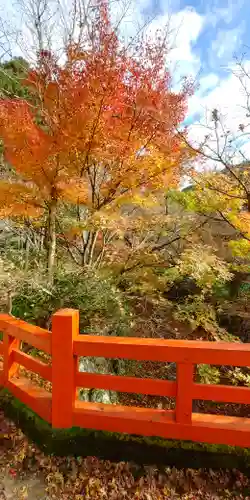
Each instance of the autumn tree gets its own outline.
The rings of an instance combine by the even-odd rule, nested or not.
[[[243,58],[235,61],[231,77],[234,81],[235,87],[238,88],[239,102],[234,104],[237,115],[234,120],[230,121],[230,110],[213,109],[208,112],[202,123],[193,124],[193,140],[184,138],[180,130],[180,135],[199,157],[200,167],[190,181],[194,188],[190,191],[177,196],[180,202],[193,211],[219,228],[228,228],[228,243],[235,257],[250,257],[249,247],[250,239],[250,167],[249,148],[250,82],[249,69]]]
[[[47,260],[49,279],[52,280],[56,249],[56,234],[61,232],[58,222],[58,215],[63,206],[73,207],[77,220],[73,227],[68,227],[68,233],[76,235],[76,246],[83,264],[91,263],[96,242],[109,227],[108,221],[123,216],[121,208],[126,204],[136,203],[147,196],[149,192],[156,193],[168,186],[178,184],[183,169],[193,155],[192,151],[176,133],[176,128],[185,116],[187,98],[191,91],[187,82],[179,93],[172,91],[170,75],[166,67],[167,46],[164,37],[160,32],[153,40],[144,34],[126,47],[120,44],[118,26],[112,26],[108,2],[104,0],[98,0],[90,19],[92,29],[88,28],[81,47],[72,43],[67,47],[66,62],[60,66],[51,51],[41,50],[37,67],[31,71],[25,83],[33,90],[36,104],[32,105],[24,100],[2,100],[0,104],[0,133],[4,141],[6,161],[13,167],[15,176],[0,184],[1,209],[2,217],[20,215],[39,217],[45,212],[46,218]],[[70,240],[63,232],[68,244]]]

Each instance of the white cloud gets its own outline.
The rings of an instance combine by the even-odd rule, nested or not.
[[[234,74],[230,74],[228,78],[221,79],[217,86],[204,95],[201,95],[201,91],[192,97],[189,102],[189,113],[192,114],[199,112],[204,117],[215,108],[219,110],[219,112],[226,116],[229,122],[231,129],[235,131],[241,121],[238,121],[246,115],[246,111],[243,109],[246,104],[246,97],[242,89],[242,87],[238,79]],[[246,64],[250,64],[250,62],[246,62]],[[205,78],[209,79],[209,75]]]
[[[230,131],[237,140],[231,146],[238,145],[243,153],[250,156],[250,136],[249,127],[246,127],[243,137],[239,129],[239,125],[242,124],[246,125],[249,120],[246,115],[247,96],[239,80],[235,74],[231,72],[228,77],[220,80],[217,86],[205,94],[200,91],[189,100],[189,117],[199,114],[200,120],[195,122],[190,126],[189,133],[190,140],[196,145],[201,143],[209,132],[208,126],[212,126],[211,117],[213,109],[217,109],[222,119],[224,131],[220,131],[221,135],[219,141],[220,147],[223,143],[226,130]],[[233,161],[243,161],[238,151]],[[250,72],[250,60],[245,62],[245,69]],[[213,139],[208,143],[211,148],[215,148],[215,143]],[[246,77],[246,83],[250,92],[248,79]],[[210,75],[212,81],[214,76]],[[209,74],[207,77],[209,81]]]
[[[194,52],[193,45],[197,40],[202,30],[205,23],[205,18],[202,16],[194,9],[188,7],[178,12],[171,14],[167,13],[154,19],[150,27],[150,32],[153,33],[157,31],[157,29],[167,29],[169,33],[169,44],[170,50],[168,60],[167,62],[173,78],[174,84],[178,86],[178,82],[182,76],[191,76],[195,78],[201,67],[201,63],[199,55]]]
[[[212,42],[211,49],[212,49],[209,53],[210,64],[213,65],[218,64],[218,59],[220,63],[230,61],[234,55],[241,43],[242,39],[242,35],[244,31],[245,27],[245,23],[243,21],[240,25],[235,28],[227,30],[218,30],[216,39]]]
[[[203,95],[206,94],[218,85],[219,81],[219,76],[214,73],[210,73],[200,79],[199,82],[200,87],[199,88],[199,93]]]
[[[172,15],[170,19],[170,24],[172,31],[172,42],[173,46],[172,57],[177,60],[190,62],[193,63],[193,61],[197,59],[194,55],[192,48],[192,43],[196,42],[197,39],[202,29],[204,22],[204,18],[193,9],[187,8],[177,13]]]

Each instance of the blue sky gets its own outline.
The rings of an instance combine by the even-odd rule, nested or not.
[[[192,52],[200,59],[201,63],[200,70],[202,75],[210,72],[214,72],[223,77],[227,71],[225,67],[231,62],[235,53],[238,54],[245,50],[250,45],[249,34],[249,29],[247,21],[250,16],[250,0],[244,0],[203,0],[149,0],[141,3],[141,10],[145,16],[155,16],[159,19],[164,16],[167,12],[174,16],[182,13],[185,19],[185,13],[191,10],[200,17],[201,23],[201,28],[197,36],[192,42]]]
[[[236,57],[241,57],[244,53],[244,63],[247,70],[250,75],[250,40],[248,20],[250,16],[250,0],[179,0],[136,0],[141,14],[146,18],[154,17],[155,28],[163,26],[168,19],[175,35],[170,56],[170,68],[175,82],[181,75],[192,76],[199,83],[199,87],[195,94],[190,100],[186,124],[190,124],[190,134],[193,141],[199,143],[207,132],[203,125],[209,124],[212,110],[216,108],[222,113],[225,127],[237,135],[240,123],[246,123],[246,102],[246,98],[238,78],[234,74],[236,66]],[[250,137],[246,136],[244,140],[244,153],[250,154]]]

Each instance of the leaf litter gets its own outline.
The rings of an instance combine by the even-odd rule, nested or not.
[[[69,457],[46,456],[34,443],[30,442],[20,429],[5,417],[0,410],[0,500],[51,500],[55,499],[66,500],[131,500],[174,500],[178,499],[187,500],[194,500],[239,499],[250,500],[250,481],[248,477],[238,470],[186,469],[178,469],[174,467],[164,467],[160,469],[155,466],[140,466],[134,463],[123,462],[113,463],[107,460],[101,460],[95,457]]]

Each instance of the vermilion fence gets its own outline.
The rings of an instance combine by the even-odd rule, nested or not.
[[[79,311],[67,309],[58,311],[52,318],[52,332],[31,325],[8,315],[0,314],[0,329],[3,333],[3,340],[0,344],[0,354],[3,358],[3,366],[0,365],[0,384],[6,387],[15,396],[56,428],[68,428],[75,426],[94,429],[150,436],[250,447],[250,418],[245,418],[206,414],[192,413],[192,400],[197,399],[246,404],[250,404],[250,388],[200,384],[194,382],[194,368],[196,364],[230,365],[244,367],[250,365],[250,344],[195,341],[187,341],[83,335],[79,335]],[[162,380],[78,372],[78,356],[87,356],[168,362],[175,362],[177,366],[177,381]],[[176,401],[175,410],[167,410],[83,402],[78,400],[76,391],[78,387],[105,389],[124,392],[173,397]],[[52,362],[51,366],[22,352],[19,347],[22,340],[51,355]],[[27,378],[18,374],[19,365],[52,382],[52,393],[35,385]]]

